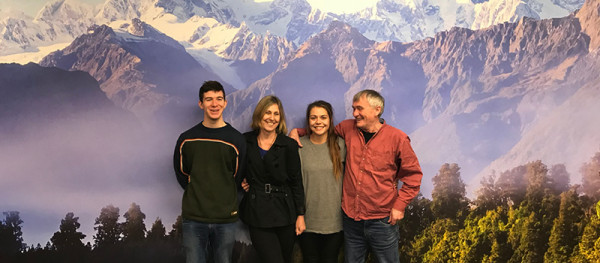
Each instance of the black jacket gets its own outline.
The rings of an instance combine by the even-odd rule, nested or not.
[[[244,174],[250,186],[250,190],[244,194],[240,207],[240,216],[243,222],[254,227],[276,227],[294,224],[298,215],[303,215],[305,211],[304,191],[302,183],[300,159],[298,152],[298,145],[296,141],[279,133],[275,141],[265,156],[261,158],[257,141],[258,131],[252,131],[244,134],[247,144],[247,160]]]

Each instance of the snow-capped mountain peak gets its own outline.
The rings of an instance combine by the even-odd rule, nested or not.
[[[115,33],[119,36],[121,40],[129,42],[146,41],[153,41],[162,43],[183,51],[184,47],[178,42],[166,35],[157,30],[153,27],[143,22],[139,18],[135,18],[128,22],[122,22],[122,24],[115,29]],[[117,25],[114,23],[110,25],[114,27]]]
[[[57,22],[66,23],[68,22],[82,20],[89,20],[92,15],[93,17],[94,7],[76,0],[56,0],[47,3],[37,14],[34,21]]]

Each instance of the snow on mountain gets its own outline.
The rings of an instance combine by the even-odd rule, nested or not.
[[[580,8],[583,4],[585,0],[490,0],[476,5],[475,6],[475,15],[473,23],[469,28],[474,29],[485,28],[497,24],[505,22],[515,22],[523,17],[527,17],[537,19],[555,18],[567,16],[572,12]]]
[[[135,18],[130,21],[118,21],[111,23],[111,27],[115,30],[115,32],[120,40],[124,42],[142,42],[151,40],[157,42],[167,45],[179,50],[184,51],[185,49],[181,44],[170,37],[162,33],[151,26],[143,22],[139,18]]]
[[[54,42],[66,42],[86,32],[89,26],[93,24],[94,22],[92,17],[95,12],[94,7],[83,3],[77,0],[56,0],[47,3],[38,13],[33,22],[46,24],[49,28],[45,30],[47,35],[49,35]]]
[[[35,18],[35,21],[44,21],[50,23],[57,23],[66,24],[86,21],[90,22],[91,18],[96,11],[93,6],[84,3],[77,0],[56,0],[52,1],[49,1],[38,13]]]
[[[438,32],[449,29],[454,26],[467,27],[471,24],[473,15],[473,5],[469,2],[463,3],[452,0],[444,0],[432,2],[428,1],[412,0],[399,1],[381,0],[374,7],[366,9],[356,13],[350,14],[332,15],[337,19],[345,22],[356,28],[367,37],[371,39],[380,41],[391,40],[403,42],[408,42],[421,39],[432,36]]]
[[[38,52],[40,47],[61,43],[70,42],[77,36],[86,32],[88,27],[93,24],[92,16],[94,12],[94,7],[84,4],[76,0],[56,0],[48,2],[40,11],[34,19],[24,14],[14,12],[1,16],[4,18],[0,22],[0,34],[3,36],[0,39],[0,55],[7,55],[25,52]]]
[[[102,4],[99,11],[95,17],[96,21],[103,23],[111,22],[117,20],[130,20],[134,18],[138,18],[146,11],[148,11],[148,5],[142,5],[142,3],[149,3],[149,1],[143,0],[108,0]]]
[[[41,61],[39,65],[57,67],[67,70],[78,70],[87,72],[98,81],[102,90],[117,105],[132,112],[142,119],[152,121],[162,114],[172,114],[174,110],[181,109],[183,98],[197,95],[198,84],[208,79],[222,81],[228,93],[232,91],[231,87],[217,76],[203,67],[176,41],[171,39],[136,18],[129,24],[122,24],[120,28],[114,29],[105,25],[93,27],[90,32],[79,37],[64,49],[54,52],[47,56]]]
[[[243,24],[251,31],[257,34],[283,37],[297,45],[299,45],[315,34],[326,29],[331,21],[338,20],[347,23],[372,40],[383,41],[390,40],[408,42],[432,36],[436,33],[456,26],[474,29],[483,28],[506,21],[513,22],[524,16],[535,18],[562,17],[582,5],[583,0],[497,0],[483,1],[449,0],[430,1],[426,0],[380,0],[375,5],[357,12],[340,14],[324,12],[314,8],[305,0],[276,0],[268,2],[259,2],[239,0],[202,1],[188,0],[107,0],[96,8],[83,4],[76,0],[55,0],[48,3],[33,21],[23,18],[2,23],[11,32],[3,32],[7,37],[0,41],[0,55],[4,55],[26,51],[35,51],[37,47],[68,41],[85,32],[87,28],[93,24],[104,24],[121,20],[130,21],[134,18],[138,18],[179,41],[188,41],[197,28],[190,27],[198,22],[198,17],[211,18],[220,23],[239,28]]]
[[[36,51],[36,43],[46,40],[46,37],[38,33],[42,28],[37,24],[33,22],[31,17],[29,17],[22,12],[13,10],[0,10],[0,34],[0,55],[7,55],[17,53],[32,51]]]
[[[36,51],[10,54],[11,55],[0,56],[0,63],[15,63],[24,65],[33,62],[39,62],[42,58],[46,56],[52,52],[62,49],[68,46],[71,43],[69,42],[64,43],[52,44],[48,46],[38,46]]]

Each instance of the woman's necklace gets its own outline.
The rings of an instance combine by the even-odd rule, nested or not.
[[[263,139],[260,135],[258,138],[258,145],[261,149],[265,150],[269,150],[273,144],[277,137],[277,135],[271,137],[274,137],[272,138]]]

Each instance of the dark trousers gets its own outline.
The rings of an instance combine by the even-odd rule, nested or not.
[[[292,254],[296,236],[295,231],[295,225],[289,225],[289,226],[266,228],[249,227],[249,231],[252,243],[258,253],[262,263],[292,263]]]
[[[302,251],[303,261],[305,263],[338,263],[338,256],[343,240],[343,231],[330,234],[321,234],[306,232],[300,235],[300,246]]]

